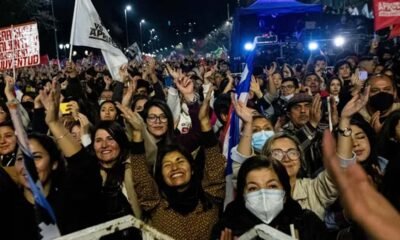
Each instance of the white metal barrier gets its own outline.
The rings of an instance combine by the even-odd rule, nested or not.
[[[174,240],[171,237],[160,232],[154,228],[146,224],[142,221],[138,219],[131,215],[129,215],[119,218],[97,225],[57,238],[56,240],[95,240],[118,231],[126,229],[132,227],[136,228],[142,231],[142,236],[143,240],[151,240],[155,239],[160,240]]]
[[[292,235],[294,236],[290,236],[280,231],[265,224],[259,224],[254,227],[250,230],[244,234],[240,236],[239,240],[251,240],[257,238],[255,237],[259,237],[266,240],[295,240],[294,233],[294,228],[295,227],[291,226]]]

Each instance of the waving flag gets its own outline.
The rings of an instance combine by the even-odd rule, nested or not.
[[[57,226],[56,222],[56,218],[55,214],[43,193],[43,188],[38,176],[35,165],[33,156],[29,148],[28,139],[22,123],[22,119],[18,110],[18,102],[7,103],[9,109],[12,121],[17,135],[18,145],[22,152],[24,157],[24,164],[26,173],[27,173],[29,185],[33,195],[35,203],[36,219],[38,226],[38,233],[43,240],[52,239],[60,236],[60,232]]]
[[[373,4],[374,6],[374,13],[375,31],[391,26],[391,25],[400,24],[400,1],[398,0],[374,0]]]
[[[231,104],[229,115],[227,122],[228,123],[225,128],[225,136],[223,148],[223,153],[227,159],[227,164],[225,172],[226,178],[226,193],[225,197],[224,206],[225,208],[234,198],[234,190],[232,178],[233,173],[231,153],[231,149],[236,146],[239,142],[240,138],[240,131],[241,121],[234,111]],[[241,75],[241,79],[236,88],[235,99],[247,103],[248,96],[250,87],[251,78],[253,71],[253,64],[255,52],[254,48],[247,57],[246,61],[246,65]],[[255,40],[252,46],[256,46]]]
[[[71,33],[71,45],[84,46],[101,49],[106,64],[114,80],[122,81],[119,75],[119,69],[121,65],[126,64],[128,60],[121,50],[117,46],[110,36],[106,28],[103,26],[99,16],[94,6],[90,0],[76,0]]]
[[[396,24],[398,25],[394,25],[390,33],[389,39],[391,39],[395,37],[400,36],[400,24]]]

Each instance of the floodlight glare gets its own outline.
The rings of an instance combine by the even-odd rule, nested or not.
[[[336,47],[340,47],[344,45],[345,44],[345,40],[344,37],[340,36],[338,36],[334,38],[334,44]]]
[[[310,51],[314,51],[315,50],[319,48],[317,47],[319,47],[317,42],[310,42],[308,46],[308,47]]]
[[[255,48],[254,47],[253,43],[249,42],[247,42],[246,44],[245,42],[244,49],[247,51],[251,51]]]
[[[133,8],[129,5],[127,5],[125,9],[127,10],[125,11],[131,11],[132,9]]]

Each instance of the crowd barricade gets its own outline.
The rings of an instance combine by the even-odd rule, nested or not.
[[[142,233],[143,240],[173,240],[173,238],[160,232],[154,228],[146,224],[142,221],[138,219],[131,215],[128,215],[123,217],[119,218],[97,225],[75,232],[56,238],[56,240],[92,240],[99,239],[104,236],[132,227],[139,229]]]
[[[254,227],[250,230],[239,237],[239,240],[250,240],[254,239],[259,238],[267,240],[300,240],[295,237],[295,233],[294,226],[292,225],[290,226],[292,234],[292,236],[290,236],[276,229],[265,224],[259,224]]]

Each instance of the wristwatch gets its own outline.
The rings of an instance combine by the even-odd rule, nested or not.
[[[340,133],[342,136],[346,137],[350,137],[352,133],[352,129],[349,127],[347,127],[343,129],[340,129],[338,126],[337,130],[339,134]]]

